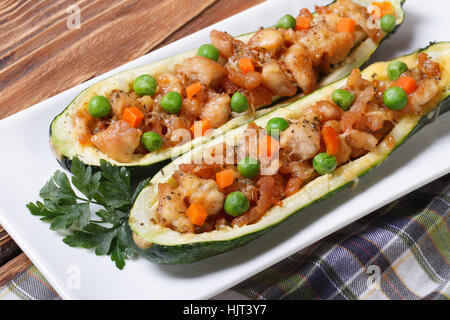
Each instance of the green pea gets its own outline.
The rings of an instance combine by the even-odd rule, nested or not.
[[[197,52],[197,55],[205,57],[214,61],[218,61],[218,60],[220,56],[218,49],[214,46],[210,44],[205,44],[201,46],[200,46]]]
[[[245,158],[239,162],[238,166],[238,170],[242,176],[249,178],[253,178],[257,176],[260,172],[260,163],[256,159],[249,157]]]
[[[224,206],[225,211],[230,215],[236,217],[241,215],[248,211],[248,210],[250,206],[248,198],[241,192],[240,191],[236,191],[231,193],[227,195]]]
[[[296,20],[292,15],[288,14],[284,16],[279,20],[278,21],[276,25],[276,28],[291,29],[295,29],[297,24]]]
[[[316,171],[321,175],[322,175],[333,172],[336,169],[337,165],[337,161],[335,156],[330,155],[326,153],[319,153],[314,157],[313,162],[313,166]]]
[[[157,82],[153,76],[147,74],[143,74],[136,78],[133,83],[133,90],[140,96],[148,95],[149,96],[153,96],[157,88]]]
[[[162,109],[172,114],[178,113],[181,109],[182,103],[182,99],[181,95],[177,92],[172,91],[168,93],[163,97],[161,101],[161,105]]]
[[[231,100],[231,108],[234,112],[241,113],[247,111],[249,107],[249,104],[247,99],[244,95],[239,92],[235,92],[232,97]]]
[[[142,135],[141,140],[142,144],[150,151],[155,151],[161,148],[162,144],[162,137],[158,134],[157,133],[152,131],[147,131],[149,132],[146,132]]]
[[[90,100],[88,104],[88,111],[92,117],[99,118],[104,117],[110,114],[111,112],[111,107],[110,103],[106,97],[102,96],[95,96],[90,99]]]
[[[408,97],[406,93],[402,88],[395,86],[386,90],[383,95],[383,101],[386,106],[390,109],[395,110],[399,110],[403,109],[406,105],[408,100]]]
[[[408,66],[403,62],[399,61],[394,61],[390,63],[389,64],[387,68],[387,74],[389,79],[392,80],[397,80],[403,72],[404,72],[408,70]]]
[[[395,28],[396,24],[395,18],[393,15],[387,14],[388,15],[384,15],[380,20],[380,26],[383,31],[387,33],[392,31]]]
[[[272,131],[273,131],[279,135],[279,133],[285,130],[289,127],[289,122],[283,118],[271,118],[273,119],[269,120],[266,126],[266,128],[268,135],[272,135]]]
[[[355,99],[355,95],[352,93],[346,90],[342,89],[338,89],[334,90],[331,97],[333,102],[338,105],[341,109],[346,110],[348,110],[353,103]]]

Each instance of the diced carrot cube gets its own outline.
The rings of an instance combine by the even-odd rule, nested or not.
[[[122,116],[122,120],[126,121],[130,126],[134,128],[138,128],[141,124],[143,119],[144,119],[144,114],[141,110],[136,107],[127,107],[123,112]]]
[[[216,173],[216,181],[220,189],[223,189],[233,184],[234,180],[234,174],[232,169],[226,169]]]
[[[336,156],[338,154],[340,146],[340,141],[339,136],[333,127],[329,126],[325,126],[321,131],[323,140],[326,146],[327,152],[330,155]]]
[[[192,99],[202,88],[202,86],[201,82],[197,82],[193,84],[192,84],[187,87],[186,88],[186,94],[188,99]]]
[[[387,1],[383,1],[385,2],[373,2],[372,5],[377,7],[379,9],[377,10],[373,10],[371,14],[375,16],[375,18],[379,19],[383,17],[385,15],[389,14],[393,15],[394,13],[394,8],[391,2]]]
[[[192,223],[198,226],[203,226],[206,220],[207,216],[207,214],[204,208],[201,204],[191,204],[188,209],[186,213],[188,218],[189,218]]]
[[[307,30],[310,28],[310,24],[311,20],[309,17],[302,16],[298,16],[296,20],[297,21],[296,26],[296,30]]]
[[[416,90],[417,85],[415,79],[411,77],[407,76],[400,76],[397,80],[395,84],[397,85],[395,86],[401,87],[408,95],[412,93]]]
[[[251,59],[246,57],[244,57],[240,59],[239,63],[239,67],[241,71],[245,74],[249,73],[250,72],[255,70],[254,67],[253,63]]]
[[[337,25],[337,32],[348,32],[352,34],[354,34],[356,24],[354,20],[350,18],[340,18]]]

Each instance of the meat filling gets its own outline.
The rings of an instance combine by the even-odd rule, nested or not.
[[[85,145],[91,144],[111,158],[126,163],[156,150],[138,139],[150,131],[160,136],[161,140],[159,148],[167,148],[180,145],[195,137],[196,133],[192,128],[197,123],[202,125],[201,135],[209,129],[218,128],[234,117],[245,111],[252,112],[270,104],[278,97],[292,97],[301,91],[306,94],[316,89],[319,77],[332,71],[332,66],[345,61],[350,51],[355,45],[355,32],[362,33],[378,42],[383,32],[367,25],[371,18],[366,8],[348,0],[340,0],[328,6],[316,8],[316,14],[312,14],[306,9],[301,10],[299,16],[309,19],[308,28],[274,28],[258,30],[246,43],[218,30],[212,30],[210,34],[211,42],[218,54],[206,54],[188,58],[173,67],[172,71],[151,75],[157,84],[153,94],[143,94],[131,84],[129,91],[114,90],[106,95],[112,109],[108,115],[93,116],[89,114],[87,103],[83,108],[84,112],[77,112],[75,119],[76,135],[79,143]],[[240,92],[247,101],[249,108],[241,110],[233,105],[233,95]],[[355,30],[339,30],[338,25],[341,18],[347,18],[354,22]],[[422,63],[427,73],[435,73],[435,67],[431,64]],[[163,105],[168,94],[172,97],[171,106]],[[126,128],[120,121],[128,122],[131,128]],[[432,83],[427,83],[426,87],[431,87]],[[118,145],[127,142],[126,146]]]
[[[397,122],[406,116],[424,114],[426,105],[439,93],[440,66],[423,53],[420,53],[418,67],[405,71],[402,76],[409,77],[416,83],[415,90],[409,93],[402,109],[398,110],[390,108],[390,102],[383,99],[383,95],[391,88],[401,86],[398,80],[365,80],[358,69],[353,70],[342,90],[353,96],[352,102],[343,111],[340,100],[330,96],[329,100],[321,100],[303,110],[302,115],[297,118],[281,121],[281,132],[278,138],[253,122],[248,125],[246,130],[239,138],[235,147],[220,144],[211,152],[219,154],[218,150],[226,150],[227,162],[192,164],[181,164],[173,177],[177,182],[176,186],[171,187],[167,184],[161,184],[159,188],[158,217],[165,225],[181,233],[190,232],[198,233],[219,230],[224,227],[237,228],[257,222],[272,208],[277,206],[285,199],[294,195],[309,182],[320,175],[333,172],[337,168],[374,150],[385,137],[388,147],[394,147],[395,143],[389,133]],[[174,215],[172,207],[176,205],[180,208],[177,212],[186,211],[193,204],[202,205],[207,215],[204,223],[199,223],[184,215]],[[276,167],[275,171],[268,173],[263,171],[266,154],[262,155],[261,150],[269,140],[275,140],[269,156]],[[318,162],[324,155],[334,160],[334,168],[321,168]],[[172,201],[160,197],[173,193],[180,194],[181,198],[174,197]],[[230,149],[235,152],[236,157],[230,156]],[[279,124],[281,118],[274,118]],[[253,166],[249,159],[254,159]],[[176,222],[181,218],[183,223]]]

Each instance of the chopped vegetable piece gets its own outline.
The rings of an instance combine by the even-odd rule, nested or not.
[[[335,156],[338,154],[340,145],[340,141],[338,133],[336,132],[334,128],[330,126],[326,126],[321,131],[324,142],[326,146],[327,153],[330,155]]]
[[[395,110],[399,110],[403,109],[406,105],[408,100],[408,97],[404,89],[401,88],[397,86],[395,86],[386,90],[383,95],[383,101],[386,106],[390,109]]]
[[[253,63],[251,59],[247,57],[244,57],[240,59],[239,63],[239,67],[241,71],[245,74],[249,73],[250,72],[255,70],[254,67]]]
[[[260,157],[264,157],[269,158],[277,152],[279,146],[279,142],[275,139],[268,135],[267,135],[260,139],[258,146],[258,153]]]
[[[372,5],[377,7],[380,10],[375,10],[371,13],[378,19],[379,19],[388,14],[391,15],[395,14],[394,13],[394,9],[391,2],[387,1],[383,1],[385,2],[373,2]]]
[[[231,169],[226,169],[216,173],[216,180],[217,184],[220,189],[223,189],[233,184],[234,178],[233,170]]]
[[[402,76],[398,78],[395,84],[397,86],[403,89],[408,95],[412,93],[416,90],[417,85],[415,79],[411,77],[407,76]]]
[[[395,28],[396,24],[395,18],[393,15],[387,14],[382,17],[380,21],[380,27],[384,32],[388,33],[392,31]]]
[[[260,162],[255,159],[250,157],[246,157],[238,163],[238,170],[241,175],[248,178],[253,178],[257,176],[260,172]]]
[[[194,135],[196,137],[205,135],[206,132],[211,129],[211,126],[208,120],[209,119],[204,119],[200,121],[195,121],[193,125],[192,125],[190,129],[191,131]]]
[[[161,101],[161,105],[162,109],[172,114],[178,113],[181,109],[182,104],[182,100],[181,95],[177,92],[172,91],[166,94]]]
[[[310,28],[310,24],[311,20],[309,17],[302,16],[298,16],[296,20],[296,30],[307,30]]]
[[[134,128],[138,128],[141,124],[143,119],[144,119],[144,114],[141,110],[136,107],[127,107],[123,112],[122,116],[122,120],[126,121],[130,126]]]
[[[192,99],[202,88],[202,86],[201,82],[197,82],[193,84],[192,84],[187,87],[186,88],[186,94],[188,99]]]
[[[226,198],[224,206],[226,213],[235,217],[239,216],[247,212],[250,206],[248,198],[240,191],[236,191],[229,194]]]
[[[143,96],[145,95],[152,96],[155,92],[157,88],[158,84],[155,78],[150,75],[146,74],[143,74],[136,78],[134,82],[133,83],[133,89],[138,95]]]
[[[111,113],[111,107],[110,103],[106,97],[102,96],[93,96],[95,97],[91,98],[88,104],[88,111],[91,116],[97,118],[105,117]]]
[[[197,52],[198,57],[199,56],[202,56],[217,62],[220,56],[218,49],[214,46],[210,44],[205,44],[201,46],[200,46]]]
[[[337,89],[335,90],[334,90],[331,97],[333,102],[338,105],[341,109],[346,110],[348,110],[353,103],[355,99],[355,95],[353,93],[343,89]]]
[[[148,131],[142,135],[141,140],[142,144],[150,151],[155,151],[161,148],[162,144],[162,137],[157,133],[152,131]]]
[[[167,182],[171,188],[177,188],[179,185],[178,181],[173,177],[170,177]]]
[[[408,70],[408,66],[403,62],[399,61],[394,61],[388,64],[387,73],[389,79],[392,80],[397,80],[403,72],[407,71]]]
[[[295,18],[292,15],[288,14],[284,16],[277,22],[276,27],[276,28],[291,29],[295,29],[296,27],[297,22]]]
[[[337,166],[337,162],[336,157],[327,153],[319,153],[314,157],[313,162],[313,166],[316,171],[317,172],[321,175],[322,175],[333,172],[336,168]]]
[[[348,32],[352,34],[354,34],[355,28],[356,25],[354,20],[350,18],[340,18],[337,25],[337,32]]]
[[[275,136],[279,136],[280,132],[284,131],[285,130],[289,127],[289,122],[286,120],[282,118],[271,118],[273,119],[269,120],[266,126],[266,130],[268,134],[268,135]]]
[[[247,99],[244,95],[239,92],[235,92],[232,97],[231,100],[230,104],[231,108],[234,112],[241,113],[247,111],[249,107],[249,104]]]
[[[207,214],[204,208],[201,204],[191,204],[186,212],[187,216],[191,222],[195,225],[199,226],[203,226],[207,217]]]

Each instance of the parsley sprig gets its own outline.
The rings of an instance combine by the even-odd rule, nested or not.
[[[135,257],[136,253],[128,236],[127,225],[128,213],[137,195],[148,182],[148,178],[141,182],[136,188],[132,188],[130,181],[130,173],[126,168],[115,166],[103,160],[100,163],[100,171],[93,173],[91,166],[86,166],[75,156],[72,161],[72,170],[71,184],[68,177],[65,173],[58,170],[40,191],[39,195],[42,200],[34,203],[30,203],[26,206],[32,215],[41,216],[40,220],[50,223],[50,229],[56,231],[67,231],[68,235],[63,238],[64,243],[72,247],[81,247],[89,249],[95,249],[95,255],[110,255],[117,268],[123,269],[126,260]],[[73,190],[72,185],[78,190],[78,194]],[[92,213],[96,216],[93,220]]]

